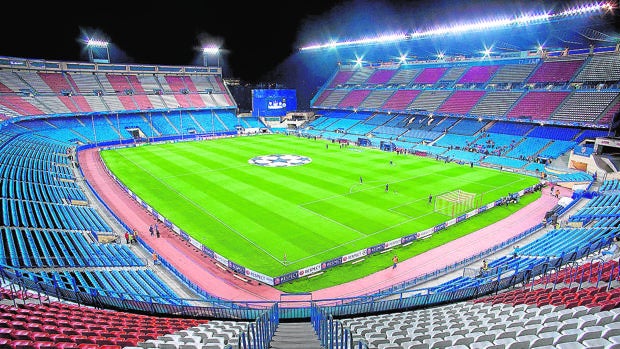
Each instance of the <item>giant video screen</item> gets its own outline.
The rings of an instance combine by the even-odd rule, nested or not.
[[[252,89],[252,116],[261,117],[278,116],[285,116],[287,112],[296,111],[297,105],[296,91],[292,89]]]

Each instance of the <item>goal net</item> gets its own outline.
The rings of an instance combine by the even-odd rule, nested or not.
[[[477,194],[463,191],[461,189],[441,194],[434,198],[434,212],[440,213],[454,218],[454,217],[463,213],[468,212],[476,208],[477,200]]]

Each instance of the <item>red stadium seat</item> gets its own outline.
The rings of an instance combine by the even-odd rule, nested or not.
[[[6,321],[10,321],[14,319],[13,318],[14,314],[10,313],[0,313],[0,320]]]
[[[95,340],[93,338],[82,335],[72,335],[70,337],[74,343],[79,344],[85,343],[90,344],[95,344]]]
[[[62,334],[51,334],[50,336],[51,340],[57,343],[60,342],[73,342],[71,338],[69,336]]]
[[[97,337],[99,338],[95,338],[96,345],[97,344],[101,346],[102,345],[116,345],[116,341],[114,339],[110,338],[102,337]]]
[[[13,330],[10,328],[4,328],[0,327],[0,338],[11,339],[13,339],[12,338],[11,334]]]
[[[100,331],[82,330],[81,333],[82,336],[91,337],[99,337],[101,333],[101,331]]]
[[[37,349],[56,349],[57,347],[56,343],[51,342],[47,341],[43,341],[45,342],[35,342],[34,344]]]
[[[26,326],[29,331],[36,332],[43,332],[43,327],[41,324],[28,322]]]
[[[40,341],[42,342],[47,341],[51,341],[51,339],[50,334],[48,334],[44,332],[37,332],[31,331],[30,334],[30,339],[36,342]]]
[[[14,340],[12,343],[12,348],[15,349],[37,349],[33,341],[29,340]]]
[[[18,329],[20,330],[13,329],[11,335],[14,340],[30,340],[30,331],[26,330]]]
[[[618,304],[614,301],[605,300],[597,303],[594,303],[594,305],[600,307],[601,312],[602,311],[607,311],[616,308]]]
[[[99,349],[99,345],[95,344],[87,344],[83,343],[78,345],[77,348],[82,349]]]
[[[19,329],[26,330],[27,328],[27,323],[23,321],[12,321],[11,323],[11,327],[14,329]]]
[[[100,348],[98,349],[121,349],[124,347],[120,345],[102,345],[98,347]]]
[[[56,343],[57,348],[60,349],[77,349],[79,348],[78,345],[72,342],[63,342],[59,343]]]
[[[60,332],[65,335],[71,336],[74,335],[79,335],[81,332],[73,328],[65,327],[61,328],[60,327]]]
[[[60,333],[60,331],[57,326],[53,325],[43,325],[42,330],[43,328],[43,331],[49,334],[56,334]]]

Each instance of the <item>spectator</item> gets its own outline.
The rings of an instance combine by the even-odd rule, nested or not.
[[[619,247],[620,241],[620,237],[616,236],[613,239],[612,244],[605,250],[600,253],[604,256],[602,257],[608,257],[612,260],[620,251],[620,245]]]
[[[482,266],[480,268],[478,277],[481,277],[485,275],[488,270],[488,265],[486,260],[483,260],[482,262]]]
[[[392,259],[393,264],[392,269],[396,268],[399,260],[397,255],[394,255]]]

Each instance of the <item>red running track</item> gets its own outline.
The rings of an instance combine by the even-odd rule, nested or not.
[[[156,221],[152,215],[125,192],[117,182],[110,177],[99,155],[98,149],[89,149],[77,153],[80,166],[87,180],[116,215],[131,228],[138,231],[141,238],[159,254],[192,282],[210,294],[223,299],[239,301],[255,301],[268,300],[279,301],[282,292],[268,285],[253,282],[248,283],[235,277],[230,271],[225,271],[218,267],[214,261],[192,245],[180,238],[177,234],[160,223],[161,238],[151,237],[147,228]],[[523,208],[506,219],[432,250],[399,263],[396,269],[392,269],[390,264],[383,270],[363,278],[343,284],[312,292],[312,300],[356,296],[375,292],[450,265],[481,252],[513,237],[542,221],[546,212],[553,208],[557,203],[558,199],[548,193],[546,187],[540,199]],[[572,196],[572,190],[560,187],[561,196]]]

